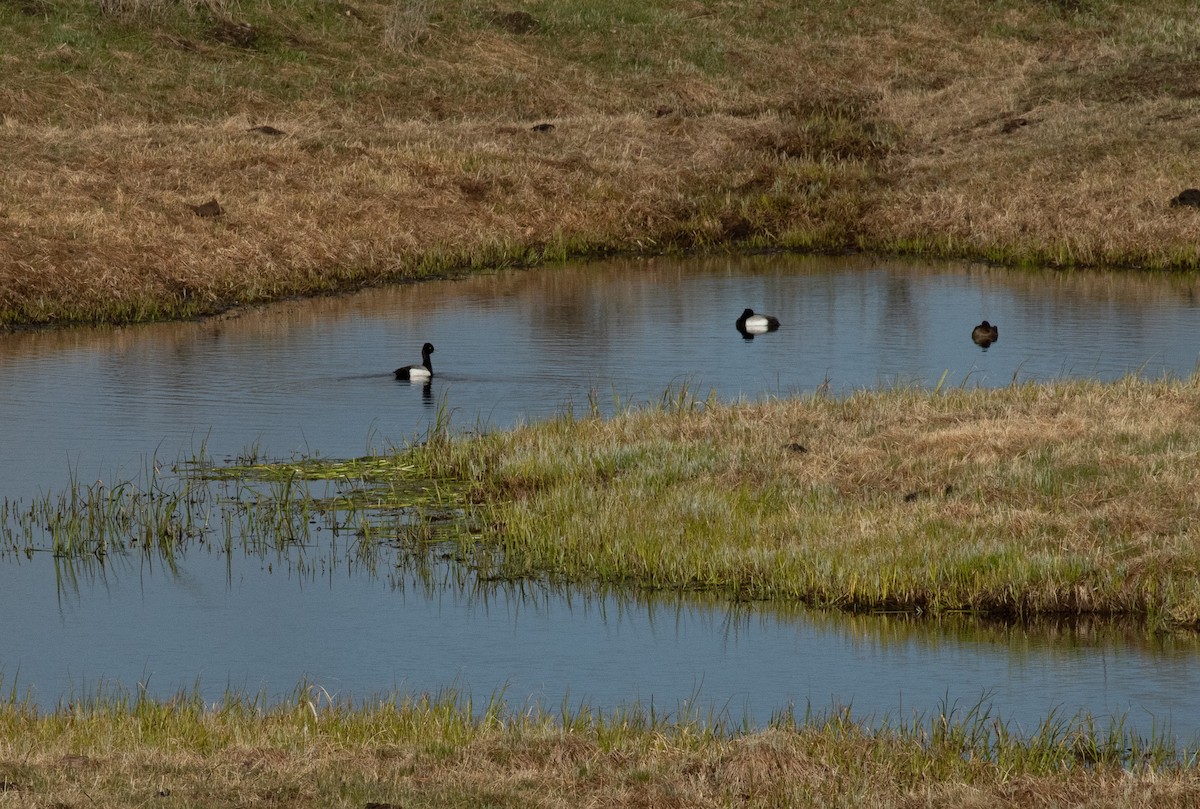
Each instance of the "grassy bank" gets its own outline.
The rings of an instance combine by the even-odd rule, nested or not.
[[[0,325],[159,318],[215,311],[231,305],[504,264],[616,251],[656,251],[732,244],[986,257],[1001,261],[1195,268],[1200,214],[1166,204],[1183,187],[1200,184],[1191,162],[1199,24],[1191,3],[1023,0],[983,3],[894,0],[880,3],[526,2],[511,4],[295,0],[289,3],[144,0],[0,0],[0,141],[7,163],[0,180]],[[192,207],[216,198],[221,215],[199,216]]]
[[[1200,626],[1200,488],[1195,460],[1200,452],[1200,378],[1179,381],[1067,382],[988,389],[874,391],[837,399],[817,395],[755,404],[698,403],[685,394],[611,419],[571,416],[481,438],[441,438],[418,450],[437,473],[471,481],[487,531],[480,562],[502,577],[536,576],[718,592],[734,599],[784,599],[851,609],[968,610],[1001,615],[1065,614],[1132,615],[1150,619],[1152,626]]]
[[[1186,807],[1200,800],[1200,784],[1189,762],[1166,745],[1096,728],[1089,720],[1052,721],[1024,736],[984,713],[941,714],[872,730],[849,719],[847,711],[782,719],[769,731],[746,736],[692,716],[654,716],[634,708],[603,715],[581,710],[553,716],[536,710],[513,713],[498,704],[474,706],[453,696],[389,699],[357,707],[329,703],[326,696],[310,688],[286,703],[266,708],[255,699],[235,696],[211,706],[185,694],[167,703],[116,698],[87,699],[43,714],[14,702],[0,708],[0,806],[226,806],[260,803],[279,807],[652,806],[934,807],[1048,805],[1067,807]]]

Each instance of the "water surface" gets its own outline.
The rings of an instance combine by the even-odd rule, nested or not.
[[[340,457],[361,455],[424,434],[442,402],[459,428],[503,427],[556,414],[569,404],[584,409],[594,393],[602,405],[651,400],[684,386],[703,399],[711,391],[724,400],[794,395],[826,385],[835,392],[899,384],[998,385],[1071,376],[1111,379],[1134,372],[1149,376],[1192,373],[1200,354],[1197,282],[1185,277],[1019,271],[972,265],[926,266],[860,257],[840,259],[766,255],[760,256],[597,263],[368,290],[357,295],[280,304],[198,322],[13,334],[0,338],[0,420],[6,463],[0,465],[0,492],[11,498],[61,484],[69,469],[84,481],[140,471],[148,455],[169,463],[204,446],[217,458],[235,456],[252,447],[274,458],[296,453]],[[423,341],[433,342],[436,377],[428,388],[392,378],[393,368],[417,362]],[[745,306],[780,317],[781,330],[746,341],[732,326]],[[970,330],[984,318],[999,325],[1001,338],[985,352],[970,341]]]
[[[44,705],[96,692],[103,683],[166,698],[194,687],[215,701],[228,689],[282,699],[303,681],[319,687],[336,699],[357,700],[391,692],[462,691],[480,704],[499,693],[512,705],[615,707],[635,703],[677,713],[685,703],[736,724],[747,721],[759,727],[790,705],[800,714],[850,705],[856,718],[877,721],[929,717],[946,707],[963,714],[981,700],[1003,719],[1031,732],[1051,713],[1068,719],[1083,709],[1101,718],[1117,717],[1146,734],[1169,728],[1184,741],[1200,741],[1200,644],[1196,636],[1148,637],[1140,627],[1085,621],[1009,626],[954,616],[931,620],[902,615],[852,616],[761,604],[739,607],[704,599],[564,590],[536,582],[485,587],[444,567],[370,575],[345,569],[300,573],[277,561],[235,560],[230,577],[226,560],[205,550],[188,554],[175,577],[139,564],[82,575],[76,586],[56,592],[52,559],[44,554],[18,566],[0,564],[0,592],[19,595],[21,625],[6,621],[0,658],[9,681]]]
[[[728,401],[893,385],[999,386],[1016,381],[1193,373],[1200,317],[1195,279],[1173,276],[1012,271],[974,265],[925,266],[863,257],[841,259],[766,256],[609,262],[377,289],[343,297],[283,303],[196,322],[11,334],[0,338],[0,496],[13,502],[101,477],[113,483],[205,450],[215,457],[357,456],[408,441],[448,413],[457,429],[496,429],[588,406],[653,400],[680,388]],[[510,701],[583,702],[606,707],[637,701],[671,709],[687,698],[759,723],[787,705],[851,703],[857,714],[903,716],[988,698],[1000,713],[1032,727],[1050,711],[1124,715],[1143,732],[1170,722],[1188,738],[1200,732],[1200,660],[1193,638],[1146,639],[1141,631],[1102,625],[1005,628],[964,621],[832,616],[767,606],[747,611],[720,604],[558,590],[536,584],[498,590],[434,582],[399,569],[364,576],[349,564],[300,569],[284,560],[224,555],[198,546],[170,572],[135,557],[68,574],[46,554],[0,563],[0,673],[48,704],[107,682],[164,696],[197,683],[214,699],[227,688],[285,694],[304,678],[339,696],[461,687],[481,699],[500,689]],[[436,377],[428,388],[393,379],[392,368],[417,361],[422,342],[433,342]],[[780,317],[780,330],[745,341],[732,324],[745,306]],[[971,328],[984,318],[1000,326],[1000,340],[984,352],[970,341]]]

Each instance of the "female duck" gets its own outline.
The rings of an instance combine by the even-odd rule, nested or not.
[[[975,327],[972,332],[972,340],[978,345],[985,349],[998,340],[998,327],[984,320],[981,324]]]
[[[399,380],[428,381],[433,375],[430,356],[435,350],[431,343],[425,342],[421,350],[422,360],[421,365],[411,365],[402,367],[395,370],[395,377]]]
[[[759,334],[777,330],[780,326],[780,322],[776,317],[765,315],[757,315],[748,307],[737,320],[735,325],[739,332],[754,334]]]

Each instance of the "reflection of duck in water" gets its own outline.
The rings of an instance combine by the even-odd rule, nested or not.
[[[429,381],[433,375],[430,356],[434,351],[434,346],[426,341],[421,349],[422,361],[421,365],[411,365],[402,367],[395,370],[395,376],[397,380]]]
[[[773,316],[757,315],[748,307],[737,320],[735,324],[738,331],[747,339],[753,339],[754,335],[761,334],[777,330],[780,326],[780,321]]]
[[[998,327],[984,320],[981,324],[975,327],[972,332],[972,340],[985,351],[990,345],[998,340]]]

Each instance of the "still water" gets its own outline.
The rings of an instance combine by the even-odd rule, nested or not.
[[[77,481],[118,481],[205,451],[214,458],[362,455],[419,437],[443,410],[459,430],[496,429],[590,406],[655,400],[671,389],[730,400],[897,385],[999,386],[1017,381],[1192,373],[1200,356],[1200,284],[1182,277],[1024,272],[969,265],[924,266],[865,257],[841,259],[767,256],[610,262],[370,290],[353,296],[280,304],[198,322],[13,334],[0,337],[0,497],[17,502]],[[430,585],[401,570],[368,576],[342,568],[302,573],[256,558],[230,558],[201,549],[189,552],[174,573],[126,559],[64,586],[49,555],[0,563],[0,675],[46,705],[107,683],[164,696],[197,684],[215,698],[228,687],[282,695],[304,679],[340,696],[461,688],[481,700],[501,689],[510,703],[615,705],[637,701],[670,710],[686,699],[759,723],[786,705],[852,704],[855,714],[900,717],[986,698],[1001,715],[1032,727],[1050,711],[1123,715],[1143,733],[1170,723],[1188,741],[1200,732],[1200,644],[1189,638],[1150,640],[1111,626],[989,628],[966,622],[915,622],[884,616],[849,618],[762,607],[748,612],[703,603],[563,592],[531,584],[520,590]],[[394,380],[393,368],[416,362],[422,342],[434,342],[434,381],[427,387]],[[781,329],[746,341],[733,326],[746,306],[780,317]],[[1000,326],[1000,339],[985,352],[970,341],[971,328],[985,318]]]

